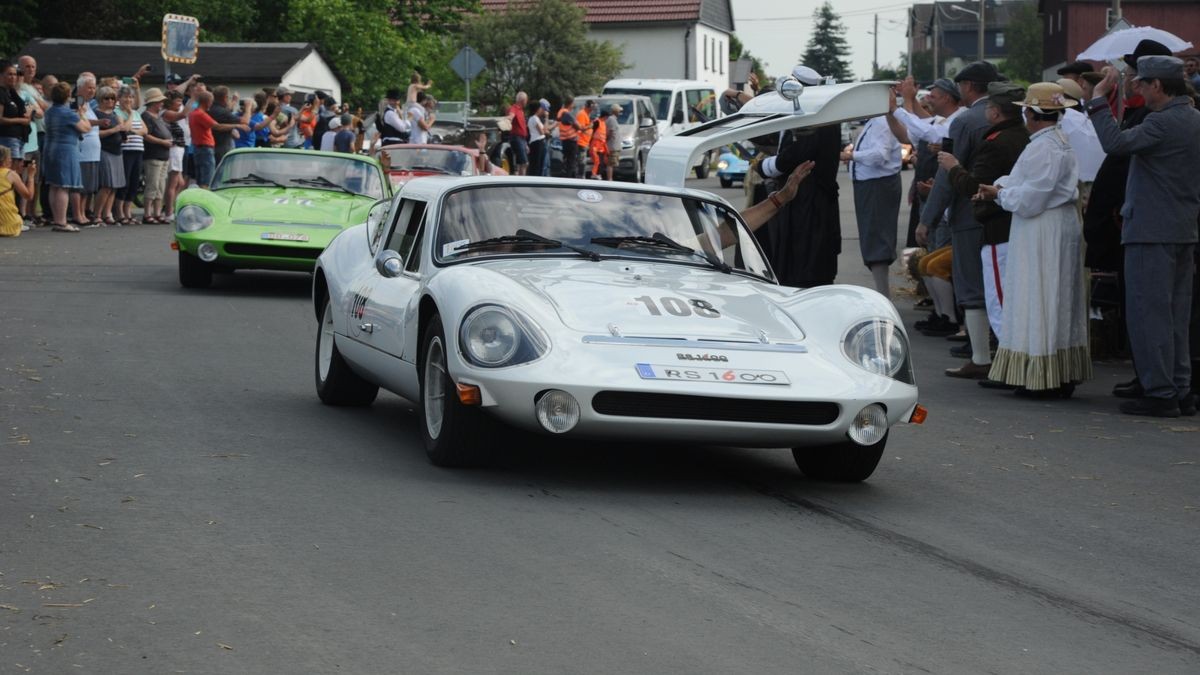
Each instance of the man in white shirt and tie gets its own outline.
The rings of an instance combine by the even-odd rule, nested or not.
[[[900,175],[902,156],[901,144],[889,128],[886,116],[872,118],[864,125],[853,148],[842,153],[841,160],[850,162],[860,249],[864,264],[870,269],[877,291],[890,299],[888,268],[896,258],[896,251],[899,209],[902,196],[902,183]]]

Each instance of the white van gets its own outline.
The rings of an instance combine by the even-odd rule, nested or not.
[[[631,78],[611,80],[605,84],[602,94],[606,96],[615,95],[644,95],[652,100],[660,137],[673,135],[702,123],[722,116],[717,103],[717,93],[711,84],[702,81],[667,79],[642,79]],[[711,154],[705,154],[694,168],[697,178],[707,178],[712,160]]]

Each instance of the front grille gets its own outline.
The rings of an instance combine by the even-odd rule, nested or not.
[[[316,260],[324,250],[316,248],[289,247],[254,244],[228,243],[224,245],[225,252],[231,255]]]
[[[784,401],[635,392],[603,391],[593,396],[592,407],[597,413],[616,416],[635,417],[803,425],[825,425],[834,422],[840,413],[840,405],[830,402]]]

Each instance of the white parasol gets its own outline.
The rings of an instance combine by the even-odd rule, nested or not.
[[[1194,47],[1192,43],[1184,40],[1165,30],[1145,26],[1143,27],[1132,27],[1106,34],[1077,56],[1077,60],[1090,61],[1103,61],[1120,60],[1126,54],[1133,53],[1138,43],[1147,39],[1156,41],[1164,45],[1174,54]]]

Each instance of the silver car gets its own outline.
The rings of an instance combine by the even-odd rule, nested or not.
[[[320,400],[332,405],[367,405],[382,387],[419,403],[421,431],[430,461],[443,466],[472,466],[499,451],[498,426],[572,438],[655,439],[674,442],[791,448],[799,469],[818,479],[862,481],[874,471],[893,425],[921,418],[906,333],[892,303],[872,290],[849,285],[805,290],[778,285],[750,230],[734,208],[716,195],[684,188],[512,176],[480,178],[431,177],[408,183],[393,199],[376,204],[367,223],[344,230],[317,260],[312,306],[320,324],[315,351],[315,383]],[[820,113],[764,114],[748,113],[737,126],[697,133],[690,154],[679,141],[665,157],[650,159],[649,168],[665,176],[670,164],[683,173],[709,142],[729,143],[737,127],[776,129],[785,117],[792,127],[821,122]],[[886,112],[886,102],[872,104],[872,85],[859,84],[855,117]]]

